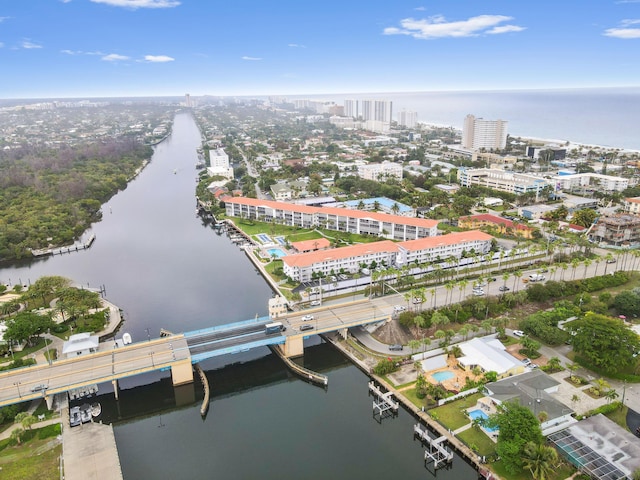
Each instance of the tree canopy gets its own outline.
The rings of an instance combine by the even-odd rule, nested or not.
[[[624,324],[622,320],[595,313],[589,312],[584,317],[570,324],[570,328],[575,334],[572,340],[574,350],[596,366],[610,372],[615,371],[619,368],[631,365],[635,360],[634,355],[640,351],[640,337]]]

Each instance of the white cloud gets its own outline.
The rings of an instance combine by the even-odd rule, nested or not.
[[[640,28],[632,29],[634,28],[612,28],[606,30],[603,35],[605,36],[623,39],[633,39],[640,38]]]
[[[1,23],[6,20],[10,18],[11,17],[6,16],[2,17],[1,15],[0,18],[0,23]]]
[[[424,19],[419,19],[407,18],[400,21],[401,28],[395,27],[388,27],[383,30],[384,35],[407,35],[417,39],[451,38],[470,37],[486,34],[494,34],[521,31],[525,28],[513,25],[499,25],[499,24],[512,20],[512,17],[500,15],[482,15],[459,21],[448,22],[443,15],[437,15]]]
[[[292,43],[288,44],[288,47],[295,48],[306,48],[306,46],[304,45]]]
[[[640,19],[625,19],[620,22],[621,27],[608,29],[602,34],[605,36],[623,39],[633,39],[640,38],[640,28],[628,28],[636,25],[640,25]]]
[[[170,8],[175,7],[181,4],[181,2],[176,0],[90,0],[94,3],[100,3],[118,7],[122,7],[131,9],[146,8]]]
[[[262,60],[262,58],[256,57],[245,56],[241,57],[241,59],[247,61],[258,61]]]
[[[507,25],[503,26],[498,26],[486,32],[488,34],[499,34],[513,32],[519,32],[524,30],[527,28],[514,25]]]
[[[146,62],[155,63],[161,63],[174,61],[175,59],[171,57],[164,55],[147,55],[143,58]]]
[[[104,53],[97,51],[90,52],[78,50],[77,51],[66,49],[62,50],[60,52],[69,55],[100,55],[100,56],[104,55]]]
[[[113,62],[129,60],[131,58],[130,57],[122,55],[116,54],[109,54],[102,57],[102,60],[107,61]]]
[[[427,9],[423,6],[418,6],[420,7],[417,7],[413,10],[420,11],[424,11]]]
[[[24,40],[21,45],[22,48],[27,49],[38,49],[42,48],[42,46],[38,44],[36,44],[28,40]]]

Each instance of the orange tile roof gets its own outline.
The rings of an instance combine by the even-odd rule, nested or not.
[[[282,259],[284,263],[291,267],[306,267],[321,262],[342,259],[350,257],[357,257],[365,255],[368,253],[391,252],[398,252],[398,244],[388,240],[374,242],[363,244],[359,244],[343,247],[285,256]]]
[[[501,225],[512,228],[514,227],[514,222],[510,220],[506,219],[502,217],[489,214],[477,214],[479,215],[468,216],[459,218],[459,221],[481,221],[488,222]],[[521,230],[525,229],[528,230],[531,228],[522,224],[517,224],[516,228]]]
[[[333,207],[314,207],[290,203],[267,200],[263,200],[245,197],[237,197],[224,200],[229,203],[241,204],[258,207],[264,207],[308,214],[322,213],[332,215],[336,215],[354,218],[359,218],[370,219],[382,222],[386,222],[425,228],[429,229],[437,226],[438,221],[434,220],[411,217],[398,216],[379,212],[369,212]]]
[[[292,247],[300,252],[304,252],[316,250],[321,249],[325,249],[331,245],[331,243],[328,239],[324,238],[318,238],[320,239],[315,239],[290,243]]]
[[[440,246],[453,245],[464,242],[473,241],[490,241],[494,237],[478,230],[472,230],[465,232],[456,232],[434,237],[429,237],[402,242],[398,244],[401,248],[412,251],[417,251],[430,248],[434,248]]]

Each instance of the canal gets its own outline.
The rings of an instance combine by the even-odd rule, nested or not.
[[[306,383],[291,375],[268,348],[203,362],[212,390],[209,414],[202,420],[199,411],[202,392],[198,384],[173,389],[168,371],[121,380],[121,399],[116,403],[108,385],[100,385],[104,421],[113,422],[123,474],[126,480],[147,479],[257,478],[274,479],[432,478],[423,461],[423,450],[412,435],[413,417],[402,410],[397,417],[380,420],[372,415],[372,400],[367,391],[368,378],[330,346],[312,336],[305,354],[305,366],[329,375],[329,387],[325,390]],[[136,341],[158,336],[161,328],[181,332],[265,315],[271,291],[239,248],[202,221],[195,213],[196,149],[202,141],[197,125],[187,112],[175,116],[172,135],[156,147],[151,162],[129,186],[103,206],[103,219],[86,234],[96,233],[96,241],[88,250],[23,262],[0,270],[0,281],[27,284],[44,275],[62,275],[81,285],[96,288],[104,285],[108,299],[123,308],[126,321],[119,335],[128,331]],[[439,479],[476,479],[476,472],[456,455],[451,469],[437,471]]]

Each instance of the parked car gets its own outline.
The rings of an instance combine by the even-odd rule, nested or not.
[[[300,326],[300,331],[305,331],[312,330],[314,328],[313,325],[307,324],[303,324],[305,325]]]
[[[513,333],[515,336],[520,337],[524,337],[525,335],[525,333],[523,331],[519,330],[514,330]]]
[[[499,291],[504,292],[509,291],[510,289],[509,287],[505,286],[501,286],[500,288],[499,286]]]
[[[401,351],[403,350],[403,346],[399,344],[393,344],[395,345],[390,345],[389,348],[390,351]]]
[[[395,306],[394,307],[394,312],[401,312],[406,310],[406,307],[401,305],[397,305]]]
[[[319,306],[321,305],[321,301],[319,300],[315,300],[310,302],[310,306]]]
[[[307,315],[302,316],[301,320],[304,321],[309,321],[314,319],[314,316],[309,314]]]
[[[419,304],[423,302],[423,300],[419,298],[414,298],[413,301],[414,304]]]
[[[616,263],[616,259],[607,259],[606,262],[607,263],[609,264]]]
[[[531,360],[529,358],[524,358],[522,361],[522,363],[526,366],[532,365],[530,364],[532,363]]]
[[[486,293],[482,290],[474,290],[473,293],[473,295],[478,296],[484,296],[485,294]]]

